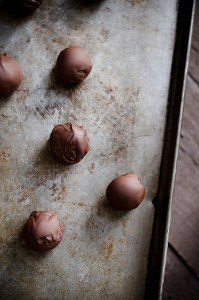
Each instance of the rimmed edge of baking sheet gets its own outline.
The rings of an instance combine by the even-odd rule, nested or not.
[[[172,200],[176,170],[179,143],[185,91],[187,73],[188,69],[189,57],[191,42],[196,1],[194,0],[186,2],[182,0],[178,4],[178,9],[177,26],[174,50],[171,75],[168,103],[168,110],[165,134],[165,139],[162,158],[158,192],[154,202],[156,209],[154,220],[153,232],[150,249],[149,256],[148,272],[147,276],[145,294],[145,299],[161,299],[163,287],[169,235],[169,229],[171,216]]]

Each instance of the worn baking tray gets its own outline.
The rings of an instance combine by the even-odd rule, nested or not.
[[[29,16],[19,16],[12,12],[10,7],[5,5],[5,1],[0,1],[1,53],[6,52],[18,61],[23,71],[23,81],[18,90],[8,97],[1,97],[0,108],[0,148],[0,177],[1,205],[0,234],[1,244],[0,257],[1,299],[104,299],[113,300],[158,299],[161,294],[173,187],[184,90],[184,80],[186,73],[189,42],[193,13],[194,1],[132,1],[128,0],[80,1],[49,0],[43,2],[42,6]],[[72,122],[85,127],[90,138],[91,150],[80,163],[72,166],[65,166],[54,161],[50,154],[48,142],[50,133],[55,125],[64,122]],[[22,237],[22,228],[32,210],[55,210],[64,224],[64,237],[59,246],[49,253],[35,253],[27,247]],[[55,61],[61,49],[76,44],[87,49],[93,61],[93,71],[82,84],[65,86],[57,82],[54,72]],[[138,174],[146,190],[146,197],[137,209],[126,213],[113,210],[108,204],[105,195],[106,187],[114,177],[130,172]]]

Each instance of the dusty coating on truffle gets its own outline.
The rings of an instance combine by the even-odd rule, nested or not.
[[[66,123],[55,126],[50,136],[50,141],[49,139],[51,151],[55,159],[61,163],[68,165],[73,164],[80,162],[90,149],[89,140],[86,131],[83,126],[79,126],[75,124],[69,123]]]
[[[15,90],[19,87],[22,81],[22,71],[20,65],[11,57],[10,57],[6,54],[0,54],[0,94],[5,96],[9,94]]]
[[[43,252],[50,250],[54,248],[61,242],[63,235],[63,226],[61,222],[57,213],[52,211],[33,211],[25,224],[23,232],[23,235],[26,242],[29,247],[36,251]]]
[[[65,49],[61,51],[57,59],[56,66],[55,71],[56,69],[56,74],[59,81],[66,84],[72,82],[79,82],[83,80],[90,74],[92,67],[92,62],[90,57],[88,53],[84,48],[78,46],[74,46]]]
[[[43,2],[43,0],[19,0],[21,5],[22,5],[25,10],[29,12],[36,10]]]
[[[143,186],[140,181],[138,176],[134,174],[125,174],[114,179],[108,186],[106,192],[107,199],[112,207],[119,210],[124,211],[126,211],[134,209],[139,206],[140,202],[141,203],[145,196],[145,190]]]

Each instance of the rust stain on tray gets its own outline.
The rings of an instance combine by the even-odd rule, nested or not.
[[[12,154],[8,153],[8,149],[10,148],[6,147],[4,149],[0,149],[0,164],[3,163],[1,164],[5,164],[9,159],[11,155]]]
[[[132,5],[133,6],[137,4],[140,4],[147,1],[148,0],[126,0],[126,1],[131,3]]]

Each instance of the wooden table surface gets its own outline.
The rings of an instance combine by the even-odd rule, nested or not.
[[[163,293],[162,299],[177,300],[192,300],[199,299],[199,0],[197,0],[196,7],[192,40],[188,73],[186,87],[185,101],[183,115],[178,160],[172,211],[171,220],[169,241]]]

